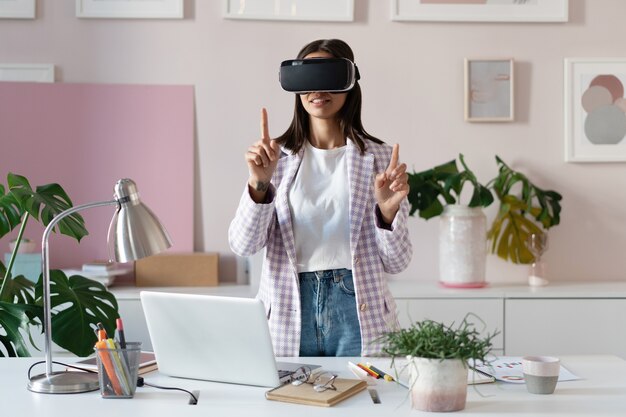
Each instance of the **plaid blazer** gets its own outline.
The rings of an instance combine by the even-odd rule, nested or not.
[[[362,355],[375,355],[380,353],[382,346],[374,341],[383,333],[398,326],[396,304],[388,288],[385,273],[398,273],[406,268],[412,256],[412,247],[406,225],[409,209],[408,199],[403,200],[390,230],[378,227],[374,189],[374,176],[386,169],[390,160],[392,148],[384,144],[379,144],[366,140],[367,149],[362,156],[357,146],[348,140],[346,153],[350,186],[350,246],[352,257],[352,269],[361,335]],[[235,216],[229,227],[229,241],[232,251],[241,256],[250,256],[265,247],[266,251],[258,295],[265,307],[276,356],[299,356],[301,324],[299,287],[292,219],[288,203],[288,192],[303,156],[299,154],[282,154],[272,179],[267,204],[257,204],[251,199],[246,185]]]

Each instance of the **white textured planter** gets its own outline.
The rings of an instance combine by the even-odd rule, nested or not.
[[[440,282],[445,286],[459,288],[476,288],[485,286],[486,252],[486,217],[480,207],[472,208],[461,205],[447,205],[440,217],[439,236],[439,260]]]
[[[468,371],[462,360],[456,359],[448,359],[444,360],[409,357],[410,389],[412,407],[417,410],[435,412],[445,412],[456,411],[464,409],[466,404]]]

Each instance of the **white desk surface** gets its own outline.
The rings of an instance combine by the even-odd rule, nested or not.
[[[407,390],[393,383],[378,380],[376,385],[382,404],[375,406],[366,391],[329,408],[289,404],[265,400],[264,395],[267,388],[253,387],[169,378],[155,372],[144,376],[148,382],[200,391],[199,404],[194,406],[188,405],[188,395],[177,391],[167,391],[146,387],[138,388],[134,399],[102,399],[98,392],[63,395],[35,394],[27,390],[27,368],[37,360],[33,358],[0,358],[0,393],[2,400],[2,415],[11,416],[99,417],[124,416],[204,416],[266,416],[271,417],[346,416],[363,417],[435,415],[411,410]],[[527,393],[525,386],[503,383],[487,384],[468,389],[467,408],[457,414],[476,416],[497,416],[509,414],[515,417],[538,416],[626,416],[626,361],[614,356],[562,356],[562,364],[584,380],[560,382],[553,395],[535,395]],[[351,377],[346,365],[349,358],[283,358],[295,362],[316,363],[344,377]],[[369,358],[371,362],[383,366],[390,360]],[[35,374],[44,370],[41,366],[35,369]],[[351,358],[357,362],[361,358]]]

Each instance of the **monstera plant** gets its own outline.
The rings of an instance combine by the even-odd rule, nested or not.
[[[455,159],[425,171],[409,173],[410,192],[408,198],[411,207],[410,215],[418,213],[420,217],[427,219],[440,215],[446,204],[459,204],[462,191],[465,184],[469,183],[474,187],[468,207],[488,207],[494,200],[494,194],[499,203],[499,209],[487,234],[487,238],[491,243],[491,251],[503,259],[525,264],[534,262],[534,257],[528,247],[528,238],[531,233],[541,234],[550,228],[559,224],[561,208],[560,202],[562,197],[558,192],[551,190],[544,190],[536,186],[523,174],[510,168],[500,157],[495,157],[499,169],[497,175],[485,185],[480,184],[473,172],[467,167],[462,154],[458,156],[464,170],[459,170]]]
[[[29,344],[39,350],[31,336],[31,332],[38,327],[43,331],[43,289],[41,276],[36,284],[21,275],[13,275],[12,270],[27,222],[32,218],[47,226],[55,216],[72,206],[71,200],[61,186],[57,184],[42,185],[33,190],[28,180],[22,176],[9,173],[7,179],[8,188],[0,183],[0,238],[15,229],[19,229],[14,249],[6,266],[0,263],[0,356],[30,356]],[[93,330],[98,322],[102,322],[107,331],[113,332],[115,325],[115,319],[119,317],[116,298],[101,284],[78,275],[67,277],[61,270],[52,270],[50,276],[50,286],[52,317],[52,339],[59,346],[79,356],[86,356],[92,353],[96,337]],[[80,241],[88,233],[85,227],[83,218],[77,214],[73,214],[60,221],[56,231]]]

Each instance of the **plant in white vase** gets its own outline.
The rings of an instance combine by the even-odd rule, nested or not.
[[[444,412],[461,410],[465,408],[467,393],[468,369],[470,360],[473,367],[476,361],[486,362],[492,347],[492,341],[499,331],[482,335],[468,320],[468,316],[456,327],[429,320],[412,323],[411,327],[387,333],[380,339],[384,352],[394,358],[407,357],[410,379],[410,394],[412,407],[418,410]]]
[[[503,259],[517,263],[530,264],[536,259],[528,245],[530,234],[542,235],[550,228],[560,223],[561,195],[554,190],[544,190],[536,186],[523,174],[512,169],[497,156],[498,174],[485,185],[481,185],[466,164],[462,154],[458,158],[464,170],[459,171],[455,159],[425,171],[409,173],[409,184],[411,188],[408,198],[411,208],[410,215],[416,214],[425,219],[441,215],[440,236],[440,280],[445,285],[460,287],[476,287],[484,285],[485,240],[491,241],[491,251]],[[500,203],[498,213],[485,233],[486,221],[481,209],[489,206],[495,199]],[[463,186],[469,182],[473,187],[472,197],[466,206],[459,204]]]

